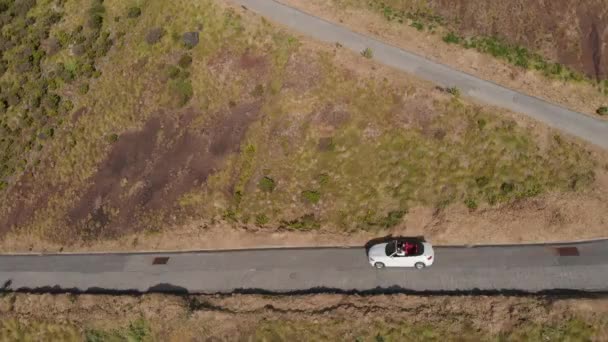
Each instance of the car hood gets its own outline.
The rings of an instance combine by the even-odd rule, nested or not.
[[[387,244],[388,243],[380,243],[382,244],[377,244],[371,247],[368,252],[368,256],[374,258],[386,257],[386,253],[385,251]]]

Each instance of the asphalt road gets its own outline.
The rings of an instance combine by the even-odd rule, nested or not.
[[[436,247],[436,260],[433,266],[423,270],[409,269],[390,269],[376,270],[368,264],[365,248],[272,249],[167,253],[93,254],[55,255],[0,255],[0,286],[4,285],[6,290],[23,290],[91,292],[149,292],[228,293],[232,292],[283,293],[326,291],[362,292],[419,291],[455,292],[476,290],[537,292],[559,290],[608,291],[608,240],[600,241],[567,245],[576,248],[579,256],[560,256],[555,247],[546,245],[465,247]],[[166,256],[166,264],[154,264],[154,259]]]
[[[230,0],[264,16],[275,22],[279,23],[321,41],[332,43],[338,42],[343,46],[358,52],[368,48],[372,49],[374,59],[382,63],[415,75],[444,87],[458,87],[462,94],[482,102],[522,113],[562,131],[592,143],[600,147],[608,149],[608,122],[585,115],[509,89],[438,63],[369,37],[353,32],[343,27],[271,0]]]

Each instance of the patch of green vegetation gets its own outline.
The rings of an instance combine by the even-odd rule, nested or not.
[[[188,79],[180,77],[180,78],[175,79],[170,82],[169,87],[173,101],[174,105],[178,107],[182,107],[189,102],[193,95],[193,90],[191,81]]]
[[[96,329],[86,329],[84,334],[85,341],[90,342],[119,341],[139,342],[152,341],[154,336],[147,321],[141,318],[132,322],[131,321],[127,327],[108,331]]]
[[[264,214],[259,214],[255,216],[255,221],[257,225],[262,226],[270,222],[269,217]]]
[[[434,26],[443,24],[444,20],[441,16],[434,15],[428,6],[423,2],[398,2],[382,1],[384,2],[368,1],[368,7],[377,12],[381,13],[387,21],[395,21],[402,24],[408,24],[420,31],[424,29],[424,22],[431,31]]]
[[[266,177],[261,178],[258,184],[258,187],[263,191],[268,192],[272,192],[276,188],[276,184],[274,180],[268,176],[264,176]]]
[[[464,202],[467,207],[468,208],[472,210],[477,209],[478,205],[475,199],[471,198],[466,198],[464,201]]]
[[[596,111],[597,114],[601,116],[608,115],[608,106],[600,106]]]
[[[140,16],[141,14],[141,9],[138,7],[133,6],[135,7],[130,7],[127,12],[127,17],[130,18],[136,18]]]
[[[178,65],[183,68],[188,68],[192,63],[192,57],[188,54],[183,54],[180,58],[178,62]]]
[[[457,98],[460,97],[461,93],[459,88],[455,87],[450,87],[446,89],[447,93],[451,94],[452,95]]]
[[[362,56],[369,59],[373,58],[373,51],[369,48],[365,48],[361,53]]]
[[[16,319],[8,319],[4,318],[0,320],[0,339],[4,341],[56,341],[77,342],[82,341],[82,337],[77,328],[71,325],[65,324],[58,324],[39,322],[30,322],[26,323]]]
[[[280,223],[287,228],[297,230],[313,230],[318,229],[322,226],[319,221],[314,214],[305,214],[299,218],[292,220],[286,221],[284,220]]]
[[[315,204],[319,202],[321,197],[321,195],[319,191],[311,190],[306,190],[302,192],[302,196],[305,201],[311,204]]]
[[[531,69],[536,70],[551,78],[559,79],[565,81],[592,81],[585,76],[559,63],[550,62],[538,53],[532,52],[521,46],[508,43],[503,40],[496,37],[470,37],[468,38],[459,36],[453,32],[450,32],[443,37],[444,42],[458,44],[468,49],[473,48],[480,52],[489,54],[495,57],[506,61],[511,64],[527,69]]]

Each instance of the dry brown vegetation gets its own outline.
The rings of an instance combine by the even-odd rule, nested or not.
[[[601,341],[608,338],[608,307],[605,299],[561,299],[557,297],[457,297],[425,297],[402,295],[355,296],[339,295],[317,295],[278,297],[247,295],[221,296],[190,296],[186,297],[149,295],[139,297],[121,296],[7,294],[0,299],[0,337],[3,341],[42,340],[59,339],[65,341],[184,341],[233,340],[252,341],[390,341],[407,339],[413,341]]]
[[[475,104],[405,74],[401,74],[342,48],[318,44],[273,25],[245,10],[210,1],[147,1],[137,8],[118,0],[91,3],[91,8],[69,0],[56,7],[63,14],[48,35],[66,38],[67,44],[41,61],[42,69],[80,64],[83,57],[72,50],[89,19],[113,44],[94,60],[96,75],[59,83],[58,93],[75,105],[71,112],[55,122],[54,134],[35,155],[36,162],[14,170],[0,196],[0,227],[3,250],[146,249],[256,246],[273,236],[288,236],[280,244],[309,244],[333,236],[324,243],[360,243],[375,235],[394,232],[423,234],[450,243],[531,241],[596,237],[603,235],[607,209],[606,154],[513,113]],[[51,4],[40,2],[29,15],[35,15]],[[505,224],[504,215],[517,216]],[[226,240],[232,234],[243,239]]]

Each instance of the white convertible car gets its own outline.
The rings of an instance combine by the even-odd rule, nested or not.
[[[369,263],[376,268],[381,269],[385,267],[414,267],[418,269],[422,269],[432,265],[434,261],[434,251],[431,244],[417,239],[402,238],[374,245],[368,250],[368,255]]]

